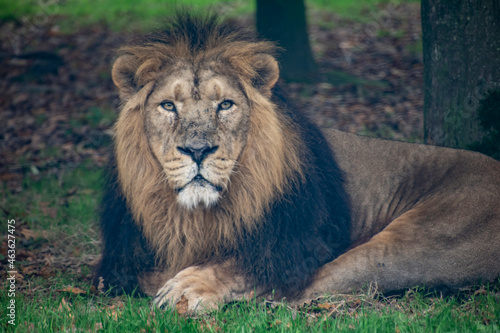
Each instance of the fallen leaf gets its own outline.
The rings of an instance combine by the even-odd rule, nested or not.
[[[99,293],[103,293],[104,285],[104,280],[100,275],[99,280],[97,290]]]
[[[115,303],[107,307],[107,310],[108,316],[112,318],[113,320],[118,321],[119,315],[120,317],[120,312],[117,311],[117,309],[125,307],[124,306],[123,300],[119,299]]]
[[[106,308],[111,310],[114,309],[124,308],[125,306],[124,302],[123,301],[120,297],[116,297],[111,300],[114,303]]]
[[[67,191],[67,192],[65,196],[68,197],[73,195],[77,192],[77,188],[75,187],[71,188]]]
[[[38,269],[34,266],[22,266],[24,267],[20,267],[22,271],[23,274],[28,275],[34,274],[38,274]]]
[[[15,276],[16,283],[17,282],[24,280],[24,276],[17,271],[16,271],[13,273],[8,272],[9,276]]]
[[[35,328],[33,323],[25,322],[23,322],[23,324],[26,328],[26,332],[31,332],[35,331]]]
[[[35,232],[29,229],[25,228],[24,228],[20,230],[21,234],[27,239],[35,239],[37,235],[36,234]]]
[[[84,294],[85,296],[86,292],[85,291],[77,287],[67,287],[61,290],[57,290],[57,291],[62,292],[67,292],[75,294]]]
[[[176,310],[179,315],[184,316],[187,314],[188,310],[188,300],[183,294],[181,298],[176,304]]]
[[[45,202],[40,202],[40,207],[43,214],[50,217],[54,219],[57,217],[57,212],[58,212],[57,208],[53,207],[49,207],[49,203]]]
[[[21,249],[18,250],[16,254],[16,259],[19,260],[26,260],[33,261],[32,258],[34,256],[32,252],[21,248]]]
[[[358,299],[354,301],[350,306],[352,308],[357,309],[361,304],[361,300]]]
[[[108,314],[113,320],[118,321],[118,314],[116,310],[112,310],[110,314],[109,312]]]
[[[4,174],[0,174],[0,181],[6,181],[17,180],[21,180],[23,177],[23,175],[19,173],[2,173]]]
[[[47,265],[46,265],[42,267],[39,273],[39,275],[45,278],[49,278],[54,276],[55,274],[55,273],[51,266]]]
[[[148,327],[153,326],[156,321],[156,316],[154,311],[152,310],[151,310],[148,315],[147,322],[147,324],[146,324]]]
[[[71,309],[70,305],[69,304],[65,299],[64,297],[61,301],[61,302],[58,308],[58,311],[70,311]]]
[[[96,323],[95,323],[93,328],[93,332],[95,332],[99,330],[103,329],[103,324],[100,322]]]
[[[93,267],[99,266],[97,265],[101,262],[102,258],[102,255],[98,255],[96,258],[86,264]]]
[[[328,303],[322,303],[317,305],[319,308],[328,310],[329,309],[332,307],[332,304]]]
[[[474,294],[475,295],[486,295],[488,293],[487,290],[485,290],[482,286],[480,289],[475,291]]]

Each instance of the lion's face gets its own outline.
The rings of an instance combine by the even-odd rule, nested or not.
[[[218,209],[210,209],[210,213],[234,211],[250,225],[253,218],[262,214],[274,196],[282,191],[289,176],[301,168],[296,150],[295,133],[288,129],[284,119],[271,100],[273,88],[279,78],[279,65],[271,54],[275,48],[270,42],[239,41],[225,30],[208,36],[199,36],[198,42],[188,41],[178,36],[168,36],[157,42],[121,48],[121,54],[113,64],[112,78],[120,93],[122,108],[116,125],[115,152],[121,187],[138,220],[145,219],[159,220],[169,212],[177,211],[177,215],[200,209],[206,209],[216,205]],[[151,205],[159,217],[154,218],[144,210]],[[219,33],[225,36],[221,41]]]
[[[114,152],[118,185],[135,222],[139,225],[147,241],[156,252],[156,260],[174,272],[214,256],[223,255],[224,250],[238,247],[242,237],[254,233],[265,220],[264,216],[294,185],[304,181],[302,157],[305,151],[300,135],[286,110],[281,110],[271,91],[279,78],[279,66],[273,55],[276,50],[274,43],[256,40],[251,33],[235,31],[229,26],[210,21],[210,29],[200,24],[200,30],[189,20],[181,24],[174,24],[164,32],[150,36],[143,43],[122,47],[112,69],[112,79],[118,89],[122,104],[115,127]]]
[[[199,69],[195,71],[189,64],[178,64],[174,70],[170,70],[158,79],[158,84],[148,99],[146,105],[145,131],[152,151],[162,168],[169,186],[176,191],[179,204],[189,209],[193,209],[201,205],[209,207],[217,203],[222,194],[227,188],[239,156],[246,142],[249,125],[250,109],[246,96],[239,87],[238,81],[227,75],[221,75],[210,69]]]

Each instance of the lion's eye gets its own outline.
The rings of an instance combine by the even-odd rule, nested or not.
[[[227,110],[231,108],[234,104],[234,102],[230,100],[225,100],[219,104],[219,110]]]
[[[163,109],[167,111],[174,112],[176,111],[176,108],[174,103],[169,101],[164,101],[166,102],[162,102],[160,105]]]

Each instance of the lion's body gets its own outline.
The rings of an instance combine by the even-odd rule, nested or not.
[[[376,282],[382,290],[398,290],[414,286],[441,287],[456,287],[481,280],[489,282],[500,275],[500,163],[479,153],[424,145],[403,143],[363,137],[338,131],[331,130],[326,133],[339,165],[345,176],[344,187],[350,199],[351,217],[350,250],[320,270],[317,277],[322,276],[327,272],[328,277],[318,278],[306,293],[320,293],[327,289],[347,293],[354,285],[358,287],[369,282]]]
[[[288,107],[272,89],[278,78],[278,66],[273,57],[273,45],[253,38],[211,18],[203,20],[181,15],[169,31],[140,45],[123,48],[113,68],[113,79],[120,91],[123,105],[116,127],[115,163],[103,204],[102,223],[104,242],[103,259],[96,275],[96,283],[101,276],[106,284],[130,291],[137,288],[154,296],[156,304],[175,303],[183,294],[194,311],[202,301],[205,305],[249,296],[253,290],[264,293],[276,288],[278,295],[310,297],[325,292],[346,292],[374,281],[386,291],[419,285],[436,286],[456,286],[481,279],[490,280],[500,275],[500,163],[482,155],[465,151],[373,139],[335,131],[321,132],[292,107]]]

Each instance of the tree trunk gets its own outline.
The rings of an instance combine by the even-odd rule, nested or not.
[[[283,48],[284,52],[280,60],[282,71],[281,76],[286,79],[303,81],[311,79],[315,77],[317,68],[313,58],[309,42],[307,28],[304,0],[257,0],[257,11],[256,15],[257,29],[260,35],[267,39],[277,42],[279,46]]]
[[[475,148],[481,150],[480,146],[485,143],[495,146],[498,152],[500,141],[500,6],[500,0],[453,0],[447,1],[421,0],[423,38],[425,99],[424,106],[424,138],[427,143],[459,148]]]

